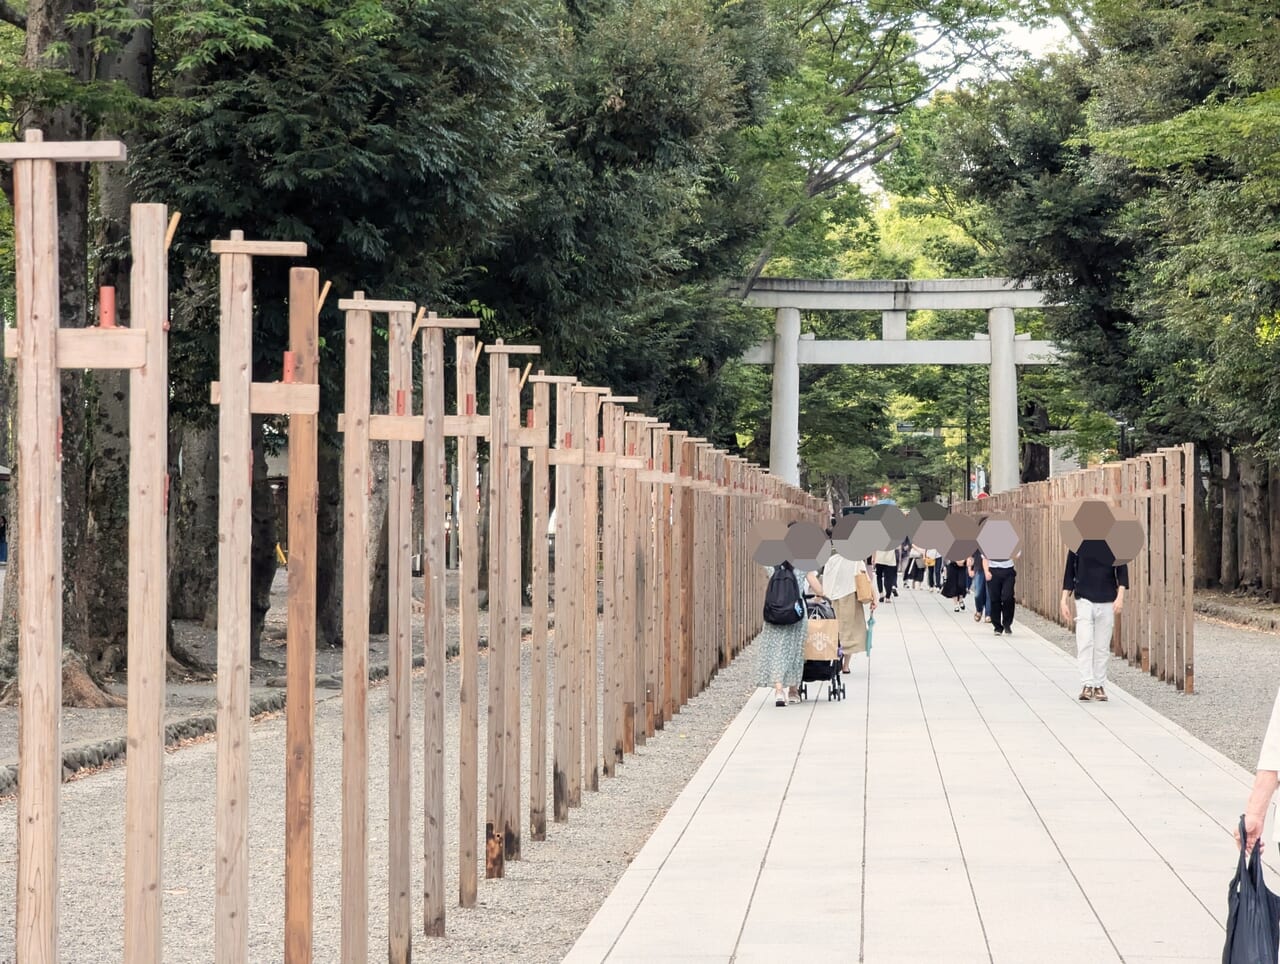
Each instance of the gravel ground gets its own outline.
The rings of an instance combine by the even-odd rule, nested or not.
[[[586,792],[567,825],[550,824],[545,843],[524,838],[524,859],[510,864],[504,881],[481,881],[478,906],[468,911],[449,906],[446,939],[416,941],[420,954],[453,962],[560,961],[665,812],[750,695],[755,658],[750,650],[718,676],[711,688],[697,698],[595,794]],[[119,903],[123,877],[124,767],[114,767],[64,785],[62,798],[61,957],[68,961],[119,961],[123,955]],[[165,945],[167,962],[208,962],[213,956],[215,742],[208,738],[167,755],[165,778]],[[280,925],[282,917],[284,719],[276,714],[259,721],[252,729],[251,885],[250,938],[254,963],[282,960]],[[341,700],[321,691],[316,716],[316,958],[321,961],[337,960],[339,940]],[[370,693],[370,949],[386,947],[387,690],[378,685]],[[450,662],[447,691],[447,893],[457,894],[457,663]],[[13,799],[0,802],[0,935],[13,933],[16,831]],[[421,675],[415,688],[414,800],[418,801],[411,846],[417,854],[422,832]],[[483,824],[484,716],[481,712],[481,828]],[[421,894],[421,865],[415,860],[414,894]],[[484,656],[480,661],[480,693],[486,692]],[[522,800],[528,800],[527,752]]]
[[[1195,693],[1190,696],[1113,656],[1108,670],[1111,681],[1251,772],[1254,768],[1280,683],[1280,635],[1253,630],[1198,616],[1194,625],[1194,647]],[[1019,621],[1074,656],[1075,640],[1073,632],[1020,607],[1015,615],[1015,631]]]

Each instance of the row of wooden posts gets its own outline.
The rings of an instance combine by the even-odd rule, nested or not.
[[[959,507],[969,513],[1008,513],[1023,537],[1016,587],[1018,603],[1061,624],[1059,607],[1066,549],[1060,524],[1073,507],[1086,500],[1099,500],[1139,520],[1147,538],[1137,558],[1128,564],[1130,585],[1124,610],[1115,625],[1112,648],[1117,656],[1188,693],[1194,692],[1194,621],[1193,617],[1195,449],[1188,443],[1114,463],[1090,467]]]
[[[511,363],[538,349],[453,336],[456,379],[452,413],[446,408],[446,332],[478,328],[477,320],[439,318],[410,302],[373,300],[360,292],[337,304],[346,316],[343,446],[344,546],[366,546],[371,444],[389,444],[389,961],[408,961],[412,935],[411,788],[413,444],[423,445],[424,699],[425,829],[421,932],[432,937],[445,932],[445,443],[457,439],[460,634],[459,905],[475,905],[480,867],[492,878],[521,856],[525,808],[532,840],[547,836],[546,801],[560,822],[700,691],[758,630],[763,572],[752,560],[748,534],[764,518],[827,520],[825,504],[699,439],[627,409],[636,400]],[[15,163],[18,323],[4,345],[18,366],[20,709],[17,945],[21,961],[57,961],[61,563],[58,369],[128,368],[131,374],[128,710],[124,959],[135,964],[161,961],[166,602],[168,245],[176,224],[162,204],[133,206],[132,315],[129,328],[60,329],[54,163],[123,160],[124,147],[114,142],[46,143],[32,131],[23,143],[0,145],[0,157]],[[235,231],[210,246],[221,262],[220,371],[210,397],[219,408],[220,461],[215,959],[227,963],[249,961],[250,645],[251,417],[289,417],[289,529],[284,951],[289,963],[312,960],[316,536],[320,288],[316,270],[289,270],[289,342],[279,382],[253,382],[253,275],[258,257],[305,257],[303,243],[247,240]],[[369,955],[368,555],[344,553],[341,961],[362,963]],[[483,834],[478,826],[480,737],[477,466],[484,443],[489,463],[487,771]],[[371,411],[373,316],[386,316],[389,411]],[[526,579],[532,590],[531,674],[522,679],[521,605]],[[488,357],[489,413],[477,411],[477,364]],[[531,463],[530,513],[522,514],[522,457]],[[523,527],[533,531],[532,572],[521,571]],[[546,543],[553,488],[556,511],[554,572]],[[530,734],[521,734],[521,693],[531,689]],[[414,401],[414,351],[421,354],[421,403]],[[522,754],[529,752],[529,796],[521,800]],[[549,788],[547,727],[554,727]],[[554,632],[548,608],[554,582]]]

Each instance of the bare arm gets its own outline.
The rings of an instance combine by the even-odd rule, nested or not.
[[[810,590],[815,596],[826,597],[822,585],[815,573],[809,572],[807,575],[807,582]]]
[[[1266,813],[1280,781],[1280,777],[1275,770],[1257,770],[1253,788],[1246,804],[1245,812],[1246,848],[1250,851],[1262,832]]]

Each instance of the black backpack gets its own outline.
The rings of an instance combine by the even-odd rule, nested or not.
[[[787,561],[774,570],[767,587],[765,596],[763,616],[765,622],[777,625],[790,625],[799,622],[803,617],[804,611],[800,592],[793,568]]]

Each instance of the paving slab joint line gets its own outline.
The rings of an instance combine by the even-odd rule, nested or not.
[[[767,702],[757,691],[747,702],[700,767],[698,773],[712,762],[721,747],[727,744],[729,735],[737,729],[741,730],[730,748],[721,754],[724,758],[717,768],[716,775],[702,791],[699,800],[692,810],[676,838],[667,849],[662,861],[654,870],[644,889],[629,910],[621,928],[613,935],[603,956],[598,959],[602,964],[611,956],[621,938],[629,927],[639,906],[644,901],[670,855],[679,844],[687,830],[690,823],[695,816],[740,743],[744,738],[751,724],[760,713]],[[594,917],[565,959],[566,962],[581,958],[591,946],[604,943],[599,937],[591,933]],[[687,785],[681,797],[690,790]],[[756,701],[756,706],[752,710],[752,701]],[[678,805],[680,797],[672,806]]]
[[[62,782],[68,782],[83,770],[100,766],[125,757],[127,750],[127,737],[113,737],[102,740],[78,744],[62,749]],[[194,714],[169,722],[165,727],[165,746],[169,747],[188,739],[193,739],[216,732],[217,717],[215,712]],[[286,702],[286,691],[260,693],[251,697],[249,709],[250,717],[255,718],[284,709]],[[18,765],[13,763],[0,765],[0,799],[15,794],[18,787]],[[369,681],[378,681],[386,677],[390,671],[386,663],[371,665],[369,672]],[[415,656],[412,661],[413,668],[420,668],[426,665],[422,656]]]

